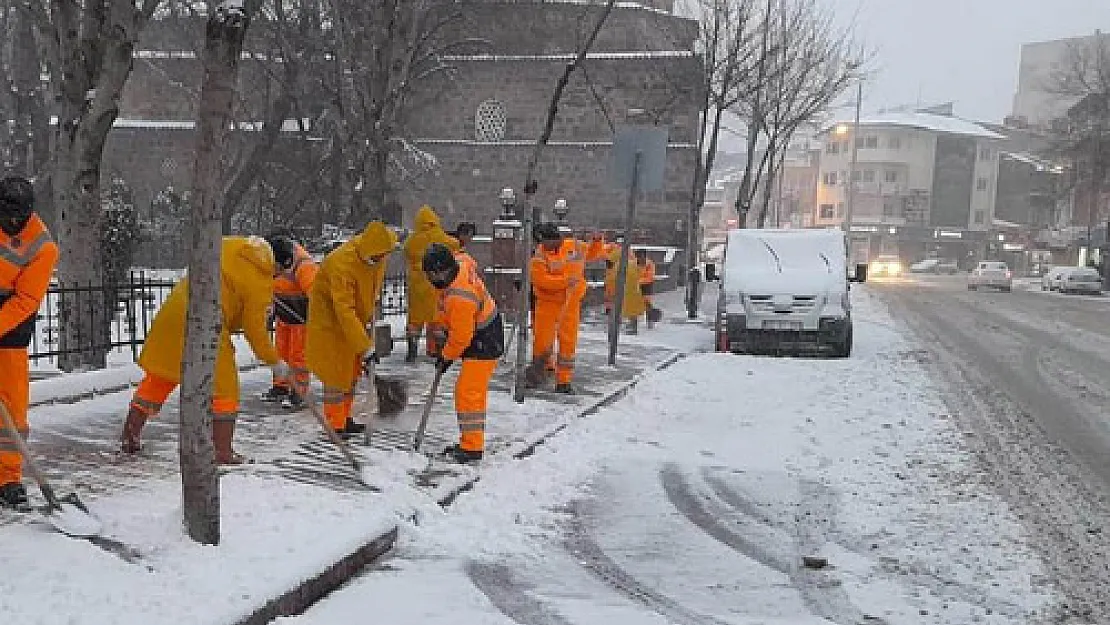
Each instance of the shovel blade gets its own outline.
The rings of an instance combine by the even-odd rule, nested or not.
[[[99,536],[102,530],[102,522],[81,506],[70,501],[60,501],[57,507],[42,510],[45,520],[55,529],[65,535],[77,538],[90,538]]]
[[[400,379],[375,376],[375,387],[377,392],[379,415],[384,416],[395,416],[404,410],[408,403],[408,395],[406,383]]]

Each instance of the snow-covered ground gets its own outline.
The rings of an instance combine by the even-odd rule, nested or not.
[[[628,398],[573,426],[525,460],[486,468],[481,484],[446,511],[425,514],[419,526],[407,526],[394,557],[301,616],[280,620],[283,625],[340,625],[366,622],[439,624],[696,623],[764,624],[857,623],[1030,623],[1053,598],[1038,582],[1043,573],[1016,519],[980,479],[941,398],[919,357],[922,351],[866,289],[855,289],[856,351],[850,360],[780,359],[697,353],[646,380]],[[670,323],[630,340],[671,342],[685,349],[708,348],[711,335],[702,324]],[[807,556],[827,559],[827,567],[816,571],[801,566]]]

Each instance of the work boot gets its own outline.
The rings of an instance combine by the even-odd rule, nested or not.
[[[19,482],[13,482],[0,486],[0,508],[6,508],[22,512],[26,512],[31,510],[26,491],[24,486]]]
[[[289,391],[286,387],[274,386],[260,396],[260,400],[266,403],[276,403],[280,402],[289,395]]]
[[[575,392],[571,384],[569,383],[557,383],[555,387],[555,392],[564,394],[573,395]]]
[[[340,436],[347,438],[364,433],[367,425],[359,423],[348,417],[346,421],[345,426],[337,431]]]
[[[299,411],[303,409],[305,405],[303,397],[295,391],[290,391],[281,403],[283,409],[294,411]]]
[[[415,363],[417,358],[418,350],[418,337],[407,337],[407,351],[405,359],[405,363]]]
[[[472,451],[463,449],[457,444],[445,447],[444,455],[447,459],[460,464],[467,464],[477,462],[483,459],[483,450]]]
[[[546,372],[542,365],[538,366],[534,363],[529,365],[525,369],[525,387],[531,389],[538,388],[542,386],[546,380]]]
[[[235,452],[232,448],[232,440],[234,435],[235,425],[235,421],[215,420],[212,423],[212,439],[215,452],[215,457],[217,465],[239,465],[248,461],[245,457]]]
[[[638,318],[632,318],[628,323],[627,334],[632,335],[638,335]]]
[[[125,454],[134,454],[138,453],[141,447],[141,433],[147,419],[146,414],[132,405],[126,417],[121,436],[121,452]]]

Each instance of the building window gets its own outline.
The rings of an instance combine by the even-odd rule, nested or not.
[[[879,144],[877,136],[864,136],[856,139],[856,149],[877,149]]]
[[[837,172],[826,172],[823,177],[823,181],[824,185],[829,186],[835,186],[837,183]]]
[[[845,214],[845,204],[842,202],[838,202],[836,209],[836,214],[838,218],[843,218]]]
[[[993,157],[992,149],[985,147],[980,148],[979,155],[979,159],[983,161],[990,161]]]
[[[500,141],[505,138],[507,122],[507,117],[503,104],[497,100],[491,99],[479,104],[475,116],[475,140],[486,142]]]
[[[979,177],[976,183],[976,187],[978,191],[987,191],[989,187],[989,182],[988,178],[984,177]]]
[[[867,170],[863,170],[862,179],[864,183],[875,183],[875,171],[870,169],[865,169]]]
[[[819,219],[835,219],[835,208],[833,204],[821,204],[819,208]]]
[[[898,172],[895,170],[886,170],[884,175],[884,179],[886,183],[898,183]]]
[[[974,213],[974,225],[983,225],[985,222],[985,210],[976,210]]]
[[[888,139],[888,145],[889,149],[894,150],[900,150],[902,146],[902,142],[900,137],[893,136]]]
[[[839,154],[839,149],[840,143],[837,141],[833,141],[826,144],[825,150],[827,154]]]
[[[883,199],[883,217],[891,217],[895,216],[897,211],[896,204],[896,199],[891,197],[887,197]]]

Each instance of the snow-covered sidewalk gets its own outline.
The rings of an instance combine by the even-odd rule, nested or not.
[[[182,532],[176,441],[176,394],[144,433],[144,453],[138,458],[120,459],[114,451],[131,390],[104,389],[99,383],[127,384],[120,371],[81,376],[61,376],[38,388],[44,399],[95,386],[103,391],[78,403],[41,405],[31,411],[31,446],[61,491],[76,490],[105,523],[106,535],[139,553],[134,563],[84,541],[65,538],[39,525],[0,513],[0,561],[11,574],[0,577],[0,613],[11,623],[129,624],[190,623],[219,625],[237,623],[273,600],[369,545],[408,520],[439,512],[433,496],[442,483],[415,490],[403,470],[415,460],[406,453],[433,369],[428,361],[407,367],[398,353],[383,361],[382,373],[407,378],[410,388],[410,408],[397,418],[377,425],[371,448],[356,448],[374,464],[384,492],[372,494],[360,489],[348,467],[320,434],[316,422],[306,413],[288,414],[252,399],[269,385],[269,370],[257,369],[241,375],[243,399],[235,445],[257,462],[221,478],[223,538],[219,547],[201,547],[185,539]],[[489,445],[496,452],[483,463],[490,468],[512,461],[505,455],[564,427],[580,413],[635,380],[645,370],[673,358],[673,350],[645,345],[623,346],[618,368],[604,367],[604,340],[588,332],[583,339],[581,395],[532,400],[516,405],[506,393],[511,367],[501,366],[491,395]],[[455,371],[443,382],[428,432],[428,450],[457,436],[450,396]]]
[[[856,350],[851,360],[778,359],[702,353],[650,376],[624,400],[572,426],[527,459],[487,470],[479,487],[445,511],[427,515],[419,526],[403,526],[401,545],[388,562],[301,616],[279,621],[284,625],[340,625],[366,622],[440,624],[722,624],[990,623],[1025,624],[1042,618],[1054,598],[1041,583],[1043,572],[1017,520],[983,482],[921,358],[923,351],[865,288],[854,289]],[[670,342],[685,349],[711,345],[707,328],[678,321],[644,334],[630,342]]]

